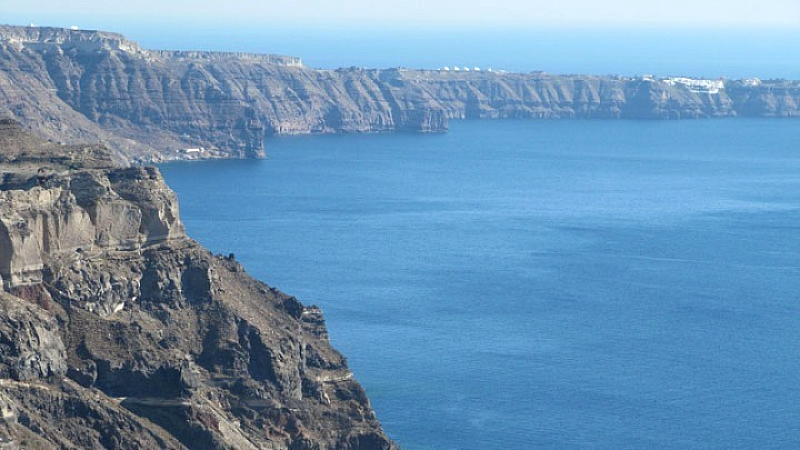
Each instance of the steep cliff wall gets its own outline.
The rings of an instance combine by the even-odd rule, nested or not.
[[[23,185],[29,189],[21,189],[18,180],[0,185],[0,274],[7,288],[26,284],[41,283],[43,266],[48,260],[60,254],[99,250],[139,250],[147,246],[183,236],[183,229],[178,220],[177,199],[164,185],[154,168],[131,168],[103,172],[95,170],[75,170],[65,177],[58,173],[48,174],[39,170],[34,179],[27,180]]]
[[[298,58],[253,54],[165,51],[145,51],[118,35],[99,33],[89,42],[110,42],[97,48],[82,45],[88,38],[82,34],[71,37],[71,30],[62,30],[64,36],[58,37],[57,28],[38,33],[15,27],[0,27],[0,111],[50,139],[72,141],[103,140],[126,160],[156,160],[188,157],[181,149],[202,149],[198,157],[257,157],[263,155],[264,135],[321,132],[361,132],[397,130],[440,131],[447,127],[443,115],[430,107],[430,100],[399,95],[376,74],[359,71],[323,71],[304,68]]]
[[[770,81],[752,85],[737,81],[720,81],[725,86],[718,91],[710,90],[698,90],[684,84],[654,79],[530,73],[526,74],[485,72],[423,71],[401,71],[395,77],[402,79],[392,84],[412,85],[421,92],[415,95],[431,98],[433,108],[443,110],[450,119],[542,118],[547,119],[585,118],[680,119],[723,117],[800,117],[800,83],[787,81]]]
[[[330,346],[321,312],[248,276],[235,260],[213,255],[183,234],[175,196],[154,168],[117,168],[108,160],[100,165],[103,152],[87,149],[89,168],[68,157],[57,157],[61,147],[38,143],[48,150],[36,153],[36,140],[6,122],[0,129],[0,277],[0,444],[28,448],[88,448],[297,449],[388,450],[396,447],[382,432],[365,393],[348,368],[345,359]]]
[[[263,155],[263,137],[274,134],[393,131],[446,131],[449,119],[534,118],[546,119],[599,118],[672,119],[716,117],[796,117],[800,115],[800,83],[781,80],[754,84],[727,80],[719,90],[698,90],[684,83],[636,78],[486,72],[340,69],[318,70],[303,67],[299,59],[287,56],[181,51],[149,51],[114,33],[0,26],[0,114],[14,118],[52,140],[106,142],[123,161],[185,158],[256,157]]]

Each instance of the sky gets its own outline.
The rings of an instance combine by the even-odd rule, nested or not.
[[[161,22],[180,19],[182,23],[215,23],[223,25],[302,25],[364,27],[531,27],[535,26],[578,27],[652,26],[663,27],[800,27],[800,0],[604,0],[550,0],[546,1],[516,0],[210,0],[177,1],[159,0],[118,1],[100,0],[38,0],[32,1],[0,0],[0,14],[17,23],[37,22],[64,25],[71,22],[118,24],[127,20],[147,20]]]
[[[640,75],[644,74],[739,78],[755,77],[800,79],[800,0],[547,0],[200,0],[187,1],[161,0],[0,0],[0,23],[94,29],[119,32],[149,49],[246,51],[300,56],[309,67],[332,68],[356,66],[375,68],[401,67],[430,69],[448,66],[476,66],[520,72],[539,70],[555,73]]]

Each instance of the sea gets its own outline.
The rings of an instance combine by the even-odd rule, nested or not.
[[[345,354],[357,379],[364,385],[387,434],[407,450],[493,450],[551,448],[779,449],[800,448],[800,120],[721,119],[682,121],[454,121],[448,134],[349,134],[267,138],[265,160],[168,163],[160,167],[168,183],[179,194],[182,218],[190,235],[215,252],[234,255],[252,275],[324,311],[333,345]]]

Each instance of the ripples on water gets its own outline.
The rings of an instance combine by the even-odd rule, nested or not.
[[[800,153],[800,120],[720,120],[673,122],[607,121],[543,122],[461,122],[445,135],[400,134],[312,136],[267,140],[267,160],[168,164],[161,169],[180,197],[183,218],[191,235],[216,252],[235,252],[251,274],[324,309],[334,345],[346,354],[358,378],[366,387],[386,431],[406,449],[617,448],[783,448],[800,446],[800,352]]]

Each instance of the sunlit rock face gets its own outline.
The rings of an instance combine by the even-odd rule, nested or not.
[[[25,182],[33,187],[26,190],[0,190],[0,272],[7,288],[41,282],[45,262],[63,255],[80,251],[115,250],[135,250],[156,243],[185,237],[178,215],[177,201],[173,192],[168,189],[155,168],[130,168],[132,169],[86,170],[46,175],[40,173]]]

